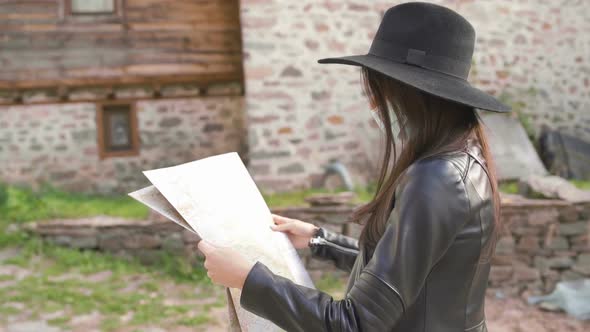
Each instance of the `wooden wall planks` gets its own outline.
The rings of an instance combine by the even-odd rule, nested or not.
[[[119,0],[122,11],[114,15],[81,16],[71,17],[65,11],[67,0],[30,0],[14,1],[0,0],[0,59],[3,69],[0,73],[0,89],[10,89],[61,86],[71,87],[136,83],[174,82],[176,76],[181,83],[189,81],[206,84],[210,82],[234,82],[243,80],[241,36],[239,18],[239,0]]]

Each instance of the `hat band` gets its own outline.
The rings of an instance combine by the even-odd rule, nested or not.
[[[436,55],[428,54],[424,51],[410,48],[402,47],[386,41],[378,39],[374,39],[369,51],[369,54],[380,57],[386,58],[396,62],[409,64],[456,77],[461,79],[466,80],[470,71],[471,63],[461,61],[448,57]]]

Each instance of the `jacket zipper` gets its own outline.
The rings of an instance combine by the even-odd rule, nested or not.
[[[328,241],[325,239],[320,237],[310,238],[310,243],[314,244],[315,245],[324,245],[335,248],[337,250],[338,250],[342,251],[346,253],[355,254],[355,255],[359,253],[359,251],[355,249],[344,247]]]

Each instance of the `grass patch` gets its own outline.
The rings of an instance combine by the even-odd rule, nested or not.
[[[331,295],[335,300],[339,300],[344,298],[346,287],[347,279],[343,277],[337,277],[331,274],[325,273],[322,278],[315,282],[316,288],[321,291]]]
[[[316,189],[308,189],[297,191],[274,193],[263,193],[263,196],[268,206],[272,208],[298,206],[303,206],[307,205],[305,198],[314,194],[326,194],[331,193],[333,194],[348,191],[344,189],[330,190],[323,188]],[[357,197],[354,203],[360,204],[361,203],[365,203],[372,200],[375,189],[375,185],[370,185],[365,187],[357,187],[354,191]]]
[[[182,257],[169,253],[162,252],[162,264],[151,266],[144,265],[135,259],[124,258],[92,251],[83,251],[61,247],[46,243],[35,237],[31,237],[21,234],[24,241],[20,242],[18,255],[4,261],[4,265],[15,265],[29,270],[32,274],[0,289],[0,297],[6,305],[0,305],[0,312],[4,316],[16,314],[20,311],[12,307],[9,303],[19,303],[36,314],[62,311],[63,315],[50,321],[50,324],[67,328],[71,317],[90,313],[96,311],[102,315],[101,329],[109,332],[122,326],[140,326],[146,324],[176,324],[184,319],[184,325],[204,323],[210,302],[197,307],[203,317],[186,317],[189,311],[195,309],[195,305],[179,304],[171,305],[163,302],[171,296],[161,286],[165,283],[173,283],[178,287],[187,287],[178,296],[181,300],[195,301],[201,299],[203,295],[216,297],[216,305],[224,299],[219,288],[215,288],[207,277],[201,261],[191,262]],[[96,282],[88,279],[95,273],[112,271],[104,280]],[[130,321],[124,322],[120,318],[131,313]],[[202,292],[193,292],[195,286],[201,288]],[[132,283],[137,283],[133,288],[126,290]]]
[[[0,249],[10,246],[17,246],[25,243],[30,237],[28,234],[22,231],[9,231],[9,224],[4,221],[0,219]]]
[[[104,318],[101,322],[101,330],[104,331],[112,331],[116,329],[120,326],[120,319],[117,317],[106,317],[108,318]]]
[[[20,252],[17,256],[7,259],[3,263],[29,268],[35,263],[34,257],[39,257],[43,260],[48,260],[53,263],[46,265],[43,271],[45,275],[59,275],[74,270],[84,275],[92,274],[104,271],[111,271],[115,277],[132,273],[142,274],[147,273],[157,273],[173,279],[179,282],[196,282],[200,285],[211,284],[201,261],[190,261],[184,257],[177,254],[162,251],[157,258],[158,264],[152,266],[141,264],[137,258],[124,258],[105,253],[88,250],[78,250],[54,245],[43,241],[39,238],[20,231],[13,234],[7,234],[0,226],[0,241],[6,245],[20,248]],[[154,285],[146,285],[147,288],[154,288]]]
[[[142,219],[147,217],[148,209],[128,196],[109,196],[83,195],[63,192],[46,187],[38,191],[15,186],[0,186],[0,248],[18,248],[19,252],[13,257],[3,261],[2,265],[15,265],[30,271],[30,275],[18,280],[3,275],[0,280],[11,281],[0,290],[0,316],[7,317],[17,314],[21,305],[37,316],[49,313],[59,313],[59,317],[51,319],[49,323],[67,329],[72,317],[97,312],[102,316],[101,329],[108,332],[117,329],[123,325],[140,327],[147,324],[196,326],[211,322],[207,314],[210,309],[225,305],[225,293],[211,283],[201,262],[190,261],[178,254],[162,252],[156,265],[149,266],[141,264],[139,260],[118,257],[100,252],[67,248],[48,243],[13,226],[31,221],[58,218],[77,218],[104,215]],[[304,197],[316,193],[336,193],[342,191],[307,190],[298,192],[269,195],[265,196],[270,206],[289,206],[305,204]],[[174,287],[186,287],[186,291],[176,295],[180,303],[196,301],[199,305],[173,304],[163,302],[172,295],[161,289],[163,283],[175,283]],[[343,289],[344,283],[332,278],[319,283],[324,289],[331,290]],[[365,202],[372,198],[370,187],[357,189],[357,202]],[[92,281],[93,274],[111,271],[98,281]],[[215,296],[215,301],[202,301]],[[128,290],[130,284],[134,285],[132,290]],[[194,292],[196,286],[200,291]]]
[[[53,319],[48,320],[48,324],[55,326],[62,327],[66,327],[68,322],[72,319],[69,317],[58,317]]]
[[[181,319],[176,322],[180,325],[189,326],[196,326],[204,324],[209,322],[210,320],[209,316],[203,315],[201,315],[203,314],[192,317],[186,317]]]
[[[519,194],[518,185],[518,181],[507,181],[499,183],[499,188],[501,192],[512,194]],[[585,190],[590,190],[590,181],[584,180],[575,180],[571,179],[573,180],[569,180],[573,185],[580,189]],[[543,198],[543,196],[537,193],[533,193],[533,198]]]
[[[0,304],[0,312],[1,316],[15,315],[21,312],[21,310],[11,306],[4,304]]]
[[[519,190],[518,189],[518,182],[516,181],[508,181],[506,182],[501,182],[499,185],[499,190],[502,192],[510,194],[518,194]]]
[[[10,275],[0,275],[0,282],[13,280],[14,278],[14,276]]]
[[[22,222],[58,218],[77,218],[104,215],[128,218],[145,219],[148,214],[148,208],[126,195],[109,196],[69,193],[45,186],[40,191],[34,191],[29,188],[3,185],[0,190],[0,219],[5,222]]]
[[[590,181],[586,180],[571,180],[572,183],[578,188],[584,190],[590,190]]]
[[[69,193],[55,189],[49,186],[43,186],[41,190],[36,191],[23,187],[0,184],[0,248],[20,245],[38,247],[38,243],[34,241],[30,243],[31,237],[23,231],[9,231],[9,225],[32,221],[59,218],[78,218],[102,215],[138,219],[145,219],[148,215],[148,208],[125,195],[113,196],[105,196]],[[68,257],[63,257],[62,263],[68,262]],[[57,250],[53,250],[54,254],[59,254]],[[80,263],[76,258],[74,264]]]

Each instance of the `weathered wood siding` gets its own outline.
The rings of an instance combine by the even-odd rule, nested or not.
[[[109,16],[68,15],[66,0],[0,0],[0,89],[87,86],[105,85],[183,82],[200,83],[242,81],[242,54],[238,0],[120,0],[117,4],[118,14]]]

